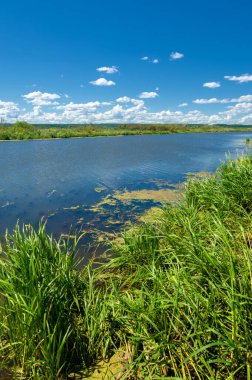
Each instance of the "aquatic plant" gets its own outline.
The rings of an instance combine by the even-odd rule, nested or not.
[[[107,367],[117,358],[117,368],[109,378],[136,379],[251,379],[252,355],[251,327],[252,323],[252,242],[251,223],[252,201],[252,159],[247,156],[225,162],[213,175],[200,179],[192,176],[185,185],[184,199],[171,205],[163,205],[163,212],[154,212],[153,216],[123,232],[120,242],[112,242],[109,256],[94,261],[77,272],[74,266],[74,256],[77,241],[57,241],[45,233],[45,225],[41,224],[38,232],[29,226],[22,231],[17,227],[13,234],[7,235],[0,267],[0,288],[2,296],[0,313],[1,327],[1,348],[6,366],[28,378],[56,378],[81,369],[83,378],[96,372],[94,366]]]
[[[252,164],[250,157],[224,163],[214,176],[202,180],[193,179],[187,183],[184,201],[174,206],[165,207],[164,212],[149,222],[125,232],[124,237],[125,245],[113,246],[115,255],[106,266],[99,269],[104,274],[109,273],[110,279],[113,283],[113,298],[115,306],[115,317],[122,346],[125,341],[130,348],[131,360],[128,365],[125,378],[153,379],[160,378],[199,379],[250,379],[252,360],[252,342],[250,338],[252,318],[251,310],[252,304],[252,254],[251,250]],[[115,275],[111,280],[111,272]]]
[[[81,279],[80,272],[75,269],[75,256],[78,238],[56,240],[51,236],[46,234],[45,223],[42,221],[37,231],[29,225],[21,229],[17,226],[12,235],[7,235],[4,245],[4,255],[0,263],[0,289],[1,299],[0,316],[1,326],[0,330],[1,342],[0,346],[6,367],[23,378],[39,378],[52,379],[57,378],[63,373],[70,370],[73,365],[91,363],[97,356],[99,352],[105,353],[108,346],[108,340],[102,326],[106,317],[103,311],[104,305],[95,301],[101,291],[93,289],[93,282],[88,265],[85,269],[85,281]],[[103,300],[107,295],[103,293]]]

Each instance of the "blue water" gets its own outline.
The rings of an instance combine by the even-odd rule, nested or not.
[[[78,219],[83,218],[83,228],[94,225],[102,229],[107,223],[109,218],[113,218],[115,213],[122,218],[127,211],[127,217],[134,214],[129,207],[121,210],[111,208],[107,216],[100,216],[89,211],[90,207],[101,200],[104,196],[111,193],[117,189],[130,189],[155,188],[155,184],[152,180],[164,180],[170,183],[177,183],[184,180],[187,172],[208,171],[213,172],[224,158],[228,152],[233,156],[241,154],[245,147],[246,136],[252,138],[252,133],[214,133],[209,134],[148,135],[142,136],[102,137],[98,138],[5,142],[0,142],[0,234],[4,233],[7,227],[11,231],[18,218],[21,222],[37,224],[40,218],[45,215],[48,219],[48,229],[57,234],[68,230],[70,226],[76,227]],[[105,189],[100,194],[95,191],[97,187]],[[138,212],[145,208],[146,204],[138,206]],[[64,210],[73,206],[80,206],[75,210]]]

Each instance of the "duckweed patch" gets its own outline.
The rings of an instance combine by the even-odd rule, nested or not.
[[[156,202],[174,202],[178,201],[182,198],[182,194],[181,192],[177,190],[167,189],[149,190],[145,189],[140,189],[142,190],[137,190],[120,192],[118,191],[113,194],[113,197],[118,200],[124,202],[131,202],[134,200],[144,201],[148,201],[150,200]]]

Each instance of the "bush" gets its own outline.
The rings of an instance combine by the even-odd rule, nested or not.
[[[10,130],[11,133],[20,134],[31,133],[36,131],[36,128],[32,125],[24,121],[17,121],[16,123],[11,126],[9,130]]]

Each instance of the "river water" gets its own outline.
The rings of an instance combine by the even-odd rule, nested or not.
[[[168,183],[178,183],[185,180],[187,172],[213,172],[226,157],[227,152],[233,157],[244,152],[246,136],[252,138],[252,133],[240,133],[187,134],[130,136],[51,140],[0,142],[0,234],[4,233],[6,229],[11,230],[18,220],[23,223],[31,223],[37,225],[41,217],[45,216],[48,221],[48,231],[57,234],[68,231],[70,227],[89,230],[96,229],[109,231],[121,228],[125,220],[135,221],[136,216],[155,203],[154,201],[136,202],[120,206],[106,205],[104,213],[93,211],[92,207],[117,190],[123,190],[156,189],[158,181],[163,181]]]

